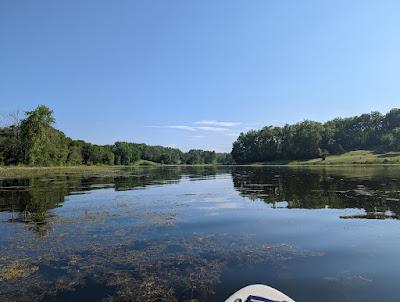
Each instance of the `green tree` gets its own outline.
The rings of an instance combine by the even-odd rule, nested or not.
[[[259,133],[259,140],[258,144],[259,148],[258,152],[257,157],[259,161],[267,161],[279,159],[281,157],[282,149],[282,130],[278,127],[269,126],[262,129]]]
[[[396,128],[395,128],[391,131],[390,131],[386,137],[387,142],[390,147],[395,150],[399,151],[400,149],[400,127]]]
[[[235,163],[231,154],[229,153],[216,153],[216,160],[217,164],[224,165],[231,165]]]
[[[129,165],[140,159],[141,152],[139,146],[136,145],[131,143],[123,142],[116,142],[113,147],[113,152],[115,156],[115,164],[120,165]]]
[[[112,148],[112,146],[104,146],[102,149],[102,163],[108,165],[114,165],[115,157]]]
[[[67,164],[70,165],[79,165],[83,163],[82,148],[82,146],[83,144],[77,141],[71,141],[68,150]]]
[[[255,162],[259,160],[259,154],[258,135],[257,131],[252,130],[246,133],[241,133],[238,138],[233,144],[232,155],[236,162],[241,163],[251,162]]]
[[[193,149],[188,151],[185,155],[185,163],[190,165],[195,164],[204,164],[204,159],[201,154],[202,151],[200,150],[195,150]]]
[[[42,166],[55,165],[61,165],[65,163],[68,153],[68,147],[67,140],[64,134],[52,127],[55,121],[52,110],[50,110],[47,106],[41,105],[36,108],[35,110],[26,112],[26,118],[22,120],[21,125],[22,146],[24,155],[24,163],[31,165],[38,165]]]
[[[203,160],[205,164],[216,164],[217,156],[215,152],[216,151],[203,151],[202,154]]]
[[[321,124],[316,122],[309,121],[305,121],[294,125],[293,130],[292,145],[290,150],[291,154],[294,159],[306,159],[318,157],[320,154],[320,145],[322,141],[322,132],[323,128]]]
[[[22,143],[21,138],[21,133],[19,125],[13,125],[9,127],[1,128],[0,129],[0,164],[9,165],[16,165],[23,162],[24,156]]]
[[[395,108],[391,110],[384,116],[383,123],[383,127],[386,131],[390,131],[396,128],[400,127],[400,110],[399,108]]]

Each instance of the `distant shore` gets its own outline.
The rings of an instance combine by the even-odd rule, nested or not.
[[[95,173],[99,173],[116,174],[124,170],[131,169],[146,168],[169,167],[205,167],[216,166],[218,165],[206,164],[187,165],[185,164],[178,165],[166,164],[162,164],[146,161],[139,161],[133,165],[88,165],[66,166],[50,166],[46,167],[40,166],[26,166],[22,165],[16,166],[0,166],[0,178],[26,177],[38,175],[42,176],[45,175],[54,175],[67,173],[74,174],[86,174],[91,175]]]
[[[349,152],[339,155],[327,156],[325,160],[318,158],[302,161],[277,161],[249,163],[234,165],[225,165],[228,166],[305,166],[323,167],[336,166],[400,166],[400,152],[394,152],[378,153],[374,151],[366,150],[359,150]],[[89,165],[67,166],[34,167],[28,166],[0,166],[0,177],[19,177],[39,175],[53,175],[59,173],[77,173],[82,174],[105,173],[115,174],[119,172],[130,168],[147,167],[196,167],[215,166],[210,164],[198,165],[164,165],[148,161],[140,160],[136,164],[127,166],[121,165]]]
[[[369,150],[355,150],[357,151],[352,151],[339,155],[335,155],[327,156],[324,161],[322,158],[317,158],[301,161],[295,160],[260,162],[244,164],[242,165],[257,166],[266,166],[271,165],[276,166],[280,165],[285,166],[331,166],[374,165],[400,165],[400,152],[386,152],[380,153],[375,151]]]

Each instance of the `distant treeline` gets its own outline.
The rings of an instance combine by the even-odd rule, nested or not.
[[[50,166],[79,165],[83,164],[90,165],[102,164],[109,165],[131,165],[141,159],[163,164],[232,164],[232,158],[230,154],[224,153],[217,153],[213,151],[194,150],[184,153],[180,149],[125,142],[117,142],[112,145],[96,145],[80,140],[74,140],[68,137],[62,132],[52,127],[55,121],[52,110],[45,106],[39,106],[35,110],[26,112],[25,118],[7,127],[0,128],[0,165],[17,165],[21,164],[35,166]]]
[[[232,156],[237,163],[246,163],[285,160],[302,160],[320,157],[324,159],[328,154],[339,154],[349,151],[361,149],[400,150],[400,109],[393,109],[385,115],[378,112],[347,118],[336,118],[325,123],[321,123],[307,120],[293,125],[286,125],[283,127],[268,126],[258,131],[253,130],[246,133],[241,133],[237,140],[233,143]]]

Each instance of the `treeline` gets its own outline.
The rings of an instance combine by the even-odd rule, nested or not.
[[[349,151],[360,149],[400,150],[400,109],[393,109],[385,115],[378,112],[374,112],[348,118],[336,118],[325,123],[321,123],[307,120],[299,123],[282,127],[267,126],[262,129],[257,131],[253,130],[246,133],[241,133],[237,140],[233,143],[232,154],[233,159],[238,163],[245,163],[281,160],[302,160],[320,157],[324,159],[328,154],[340,154]]]
[[[8,127],[0,128],[0,165],[17,165],[21,164],[35,166],[89,165],[95,165],[99,164],[110,165],[131,165],[140,160],[145,160],[163,164],[232,164],[232,158],[231,154],[219,153],[212,151],[194,150],[184,153],[180,149],[125,142],[117,142],[112,145],[96,145],[80,140],[74,140],[68,137],[62,132],[53,127],[55,121],[52,110],[45,106],[39,106],[35,110],[26,112],[25,118]]]

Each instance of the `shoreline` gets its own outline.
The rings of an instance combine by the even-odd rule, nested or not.
[[[79,173],[83,174],[88,173],[88,174],[97,173],[115,173],[129,169],[141,169],[169,167],[247,167],[280,167],[297,168],[301,167],[308,168],[312,167],[319,168],[342,167],[400,167],[400,163],[353,163],[323,164],[301,163],[276,164],[272,163],[250,163],[246,164],[234,164],[226,165],[216,164],[214,165],[210,164],[188,165],[165,165],[160,164],[150,165],[131,165],[127,166],[123,165],[119,166],[97,165],[89,166],[8,166],[0,166],[0,178],[9,177],[18,177],[62,173]]]

